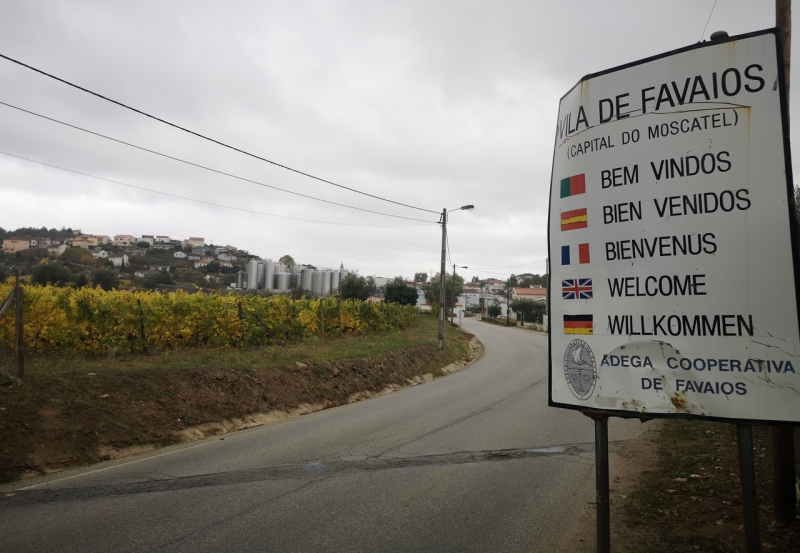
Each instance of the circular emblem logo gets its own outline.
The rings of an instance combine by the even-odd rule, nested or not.
[[[565,376],[570,389],[575,396],[580,400],[585,400],[590,397],[594,389],[597,378],[596,362],[592,351],[588,344],[584,341],[579,339],[575,339],[568,344],[564,354],[564,364]]]

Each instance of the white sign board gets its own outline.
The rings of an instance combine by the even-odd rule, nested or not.
[[[784,91],[775,31],[769,30],[689,47],[586,77],[561,99],[554,152],[550,200],[549,243],[550,267],[550,405],[620,415],[690,416],[748,421],[800,421],[800,335],[798,321],[795,250],[790,212],[794,209],[782,106]]]

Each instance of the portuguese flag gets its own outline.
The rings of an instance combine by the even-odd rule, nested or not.
[[[574,334],[593,335],[593,315],[563,315],[564,325],[564,334]]]
[[[587,217],[587,209],[585,208],[562,212],[561,215],[561,230],[564,231],[583,228],[587,228],[588,224]]]
[[[585,193],[585,174],[577,175],[560,180],[560,197],[563,198]]]

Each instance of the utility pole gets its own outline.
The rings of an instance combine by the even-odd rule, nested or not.
[[[453,264],[453,274],[452,276],[454,292],[454,304],[452,308],[451,309],[451,315],[450,320],[451,326],[453,325],[454,321],[454,310],[456,301],[455,301],[457,297],[455,293],[456,279],[455,281],[456,273],[456,264]]]
[[[447,232],[446,228],[447,220],[447,210],[443,208],[441,221],[442,227],[441,264],[440,269],[440,294],[438,340],[438,349],[443,351],[445,338],[445,289],[446,269],[445,264]]]
[[[796,480],[794,426],[776,426],[771,428],[773,452],[773,484],[775,521],[782,523],[794,522],[796,518]],[[789,92],[790,88],[791,21],[791,0],[776,0],[776,25],[779,29],[783,56],[783,63],[787,128],[788,133],[790,98]]]
[[[506,319],[507,323],[506,326],[510,326],[510,277],[507,283],[507,308]]]

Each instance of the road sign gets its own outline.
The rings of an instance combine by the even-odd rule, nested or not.
[[[612,415],[683,416],[750,421],[800,421],[800,336],[798,321],[797,249],[793,216],[794,204],[780,55],[774,29],[695,45],[587,76],[561,99],[556,133],[550,194],[549,244],[550,272],[550,404],[559,407],[599,411]]]

